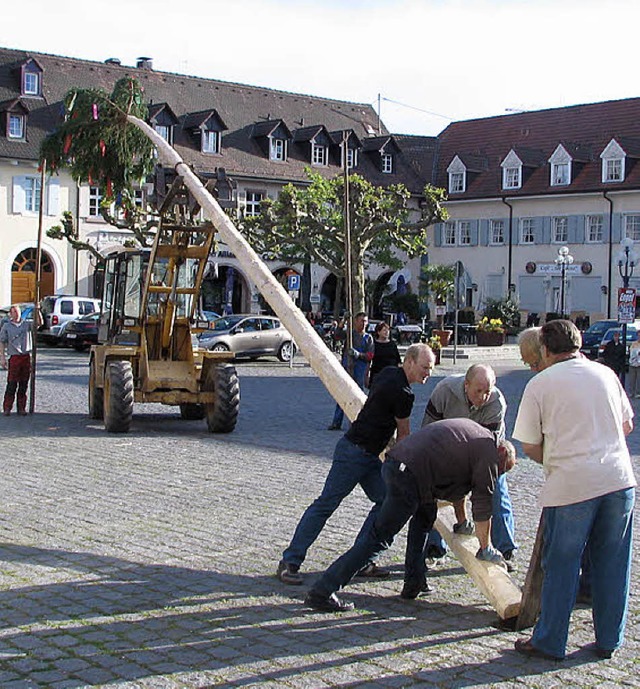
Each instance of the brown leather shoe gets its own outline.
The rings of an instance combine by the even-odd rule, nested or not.
[[[517,639],[514,645],[516,651],[526,656],[543,658],[549,660],[559,661],[564,660],[564,657],[560,657],[549,654],[535,647],[532,643],[531,637],[528,639]]]

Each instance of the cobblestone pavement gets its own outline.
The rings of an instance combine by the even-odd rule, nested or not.
[[[627,644],[611,661],[598,661],[586,647],[593,639],[589,608],[574,610],[567,659],[561,663],[523,658],[512,650],[517,634],[496,629],[497,617],[453,558],[433,572],[434,594],[415,601],[400,600],[403,538],[384,559],[394,572],[387,581],[360,581],[345,591],[358,609],[338,616],[308,612],[301,604],[306,587],[286,587],[274,577],[275,566],[302,512],[321,488],[338,434],[326,431],[334,404],[313,372],[300,360],[291,368],[277,363],[239,364],[242,399],[239,427],[230,435],[210,435],[202,422],[182,421],[174,408],[137,405],[131,434],[109,435],[86,415],[87,355],[45,348],[39,356],[37,412],[33,417],[0,417],[0,444],[5,469],[0,480],[0,685],[1,689],[100,687],[178,689],[214,687],[388,688],[407,687],[612,687],[639,686],[640,655],[638,567],[634,567]],[[351,543],[368,509],[367,499],[358,491],[345,501],[310,552],[304,570],[309,581]],[[510,478],[521,547],[516,580],[522,584],[539,515],[536,501],[542,469],[522,458]],[[500,384],[509,402],[509,431],[528,373],[516,359],[496,363]],[[440,377],[465,366],[442,365],[427,385],[418,388],[414,422],[418,425],[428,394]],[[640,430],[629,438],[637,469]]]

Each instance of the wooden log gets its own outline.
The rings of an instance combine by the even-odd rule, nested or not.
[[[476,558],[476,553],[479,547],[478,539],[474,536],[457,535],[453,531],[453,526],[456,522],[453,506],[446,504],[439,504],[438,515],[434,526],[440,533],[453,553],[495,610],[500,618],[504,620],[515,618],[519,615],[522,595],[520,589],[512,580],[504,567],[492,563],[481,561]]]
[[[247,242],[199,179],[165,140],[144,121],[129,115],[128,120],[142,130],[156,146],[161,162],[182,177],[186,185],[249,277],[253,280],[258,289],[291,334],[312,368],[350,420],[354,420],[367,398],[308,322],[304,315],[293,303],[287,293],[268,268]],[[511,581],[505,570],[498,566],[478,561],[475,556],[478,546],[477,538],[453,535],[452,529],[454,520],[452,508],[450,517],[445,512],[436,522],[436,527],[502,619],[517,616],[520,602],[520,592]]]
[[[541,563],[543,539],[543,515],[541,515],[529,565],[522,593],[522,601],[518,617],[516,621],[515,630],[521,630],[533,626],[537,620],[540,612],[543,574]]]

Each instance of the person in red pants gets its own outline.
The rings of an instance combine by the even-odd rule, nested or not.
[[[20,306],[14,305],[10,307],[9,319],[0,330],[0,365],[4,368],[8,368],[7,384],[3,401],[3,415],[10,415],[17,394],[17,410],[19,415],[26,415],[27,390],[31,372],[32,326],[29,322],[22,320]]]

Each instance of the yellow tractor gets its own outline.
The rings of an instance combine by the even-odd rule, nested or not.
[[[208,327],[208,321],[198,318],[200,291],[216,231],[210,223],[200,224],[193,221],[194,212],[186,213],[184,195],[180,203],[180,186],[174,185],[163,204],[160,223],[152,247],[146,249],[122,247],[106,257],[98,343],[91,348],[89,383],[89,414],[91,418],[104,420],[106,430],[115,433],[128,432],[131,423],[134,401],[178,405],[183,419],[206,419],[209,432],[230,433],[236,426],[240,398],[238,378],[231,353],[201,350],[194,346],[196,334]]]

